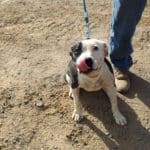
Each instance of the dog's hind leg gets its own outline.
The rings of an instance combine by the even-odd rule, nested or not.
[[[81,104],[79,98],[79,90],[81,89],[78,88],[74,88],[76,89],[72,89],[72,94],[74,101],[74,109],[72,117],[75,121],[79,122],[83,117],[82,113],[82,109]]]

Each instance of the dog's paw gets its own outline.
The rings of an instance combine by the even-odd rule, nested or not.
[[[117,124],[122,125],[128,124],[127,123],[126,119],[120,112],[116,112],[114,113],[113,114],[113,115]]]
[[[83,116],[81,112],[74,111],[72,117],[76,122],[78,122],[82,120],[83,118]]]

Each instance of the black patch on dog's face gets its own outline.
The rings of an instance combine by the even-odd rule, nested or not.
[[[73,61],[75,62],[77,58],[81,55],[82,51],[82,44],[83,43],[79,42],[78,43],[74,45],[71,49],[70,56],[71,56]]]

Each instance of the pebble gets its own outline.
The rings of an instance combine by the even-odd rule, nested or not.
[[[109,132],[105,132],[105,135],[108,136],[111,134]]]
[[[24,103],[26,106],[29,102],[30,101],[26,99],[24,102]]]
[[[75,138],[74,143],[77,144],[78,142],[77,138],[76,140]]]
[[[67,139],[71,140],[73,135],[75,134],[72,133],[68,135],[66,135],[66,137]]]
[[[8,143],[8,139],[6,139],[5,138],[4,143]]]
[[[54,149],[58,149],[58,147],[56,146],[54,146]]]
[[[89,144],[86,142],[83,143],[85,146]]]
[[[50,97],[55,97],[55,94],[51,94]]]
[[[133,64],[135,64],[139,61],[137,60],[135,60],[134,59]]]
[[[4,109],[2,108],[0,108],[0,113],[4,113]]]
[[[60,119],[62,119],[64,115],[62,114],[60,114]]]
[[[44,103],[42,99],[39,99],[41,100],[37,100],[35,103],[35,106],[39,109],[43,109],[44,107]]]
[[[66,135],[66,138],[70,140],[71,140],[71,135]]]
[[[10,95],[5,98],[10,100],[12,97]]]
[[[78,133],[80,135],[82,135],[82,130],[79,130]]]

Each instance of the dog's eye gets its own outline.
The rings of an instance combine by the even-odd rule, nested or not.
[[[93,49],[94,51],[98,51],[96,50],[100,49],[96,46],[94,46]]]

